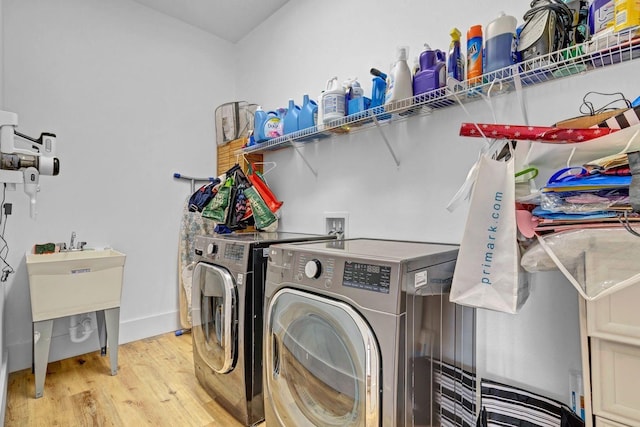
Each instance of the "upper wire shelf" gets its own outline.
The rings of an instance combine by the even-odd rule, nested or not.
[[[274,150],[291,146],[298,142],[302,143],[319,140],[337,134],[347,133],[404,120],[412,116],[429,114],[436,110],[446,108],[459,103],[477,102],[483,96],[507,93],[515,90],[517,82],[526,87],[624,62],[640,58],[640,27],[635,27],[624,32],[597,37],[587,42],[544,55],[485,74],[472,85],[469,80],[461,82],[450,79],[447,86],[433,91],[336,119],[321,127],[315,126],[262,142],[239,150],[238,154],[244,154]]]

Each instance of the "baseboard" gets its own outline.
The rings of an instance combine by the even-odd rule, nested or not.
[[[177,310],[171,312],[140,318],[120,322],[119,343],[122,344],[170,332],[179,329],[179,314]],[[100,348],[96,332],[84,343],[71,343],[70,339],[68,334],[53,336],[51,342],[49,357],[49,362],[60,360],[95,351]],[[7,343],[9,357],[8,372],[14,372],[32,367],[32,342],[30,341],[15,343]]]

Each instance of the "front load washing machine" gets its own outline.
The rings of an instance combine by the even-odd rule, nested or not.
[[[414,350],[413,332],[406,329],[423,321],[407,322],[407,301],[408,290],[423,289],[422,294],[438,296],[440,304],[449,304],[447,292],[452,279],[458,247],[453,245],[366,239],[355,239],[293,244],[271,245],[265,287],[265,344],[264,351],[265,419],[268,427],[327,426],[394,426],[414,425],[413,394],[414,387],[412,370],[408,365]],[[434,341],[441,341],[437,336],[440,332],[433,322]]]
[[[264,282],[269,246],[276,242],[294,242],[312,240],[325,240],[335,238],[330,236],[280,232],[270,233],[259,232],[195,237],[195,251],[198,262],[193,272],[192,299],[192,332],[195,373],[200,383],[214,399],[239,421],[248,427],[264,420],[262,376],[262,347]]]

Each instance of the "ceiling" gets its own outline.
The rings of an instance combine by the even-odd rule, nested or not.
[[[290,0],[133,0],[150,8],[185,22],[233,43],[236,43]]]

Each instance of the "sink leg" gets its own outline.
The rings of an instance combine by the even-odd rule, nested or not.
[[[53,319],[49,320],[34,322],[34,354],[35,376],[35,398],[39,398],[43,396],[44,385],[48,360],[52,333]]]
[[[111,369],[111,375],[117,375],[118,357],[119,322],[120,307],[109,309],[105,309],[104,312],[106,323],[106,331]]]
[[[107,337],[105,325],[105,317],[104,310],[96,310],[96,316],[97,328],[99,340],[101,351],[101,356],[105,356],[107,352]]]

